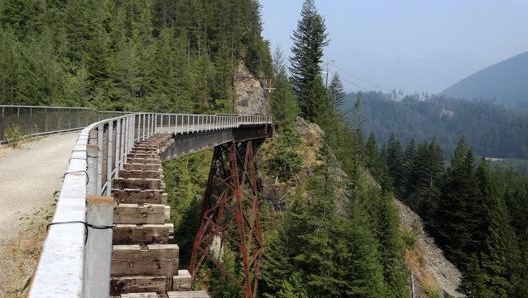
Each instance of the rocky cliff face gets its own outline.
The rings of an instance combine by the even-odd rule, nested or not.
[[[243,62],[240,62],[234,76],[235,108],[235,113],[240,114],[255,114],[267,116],[271,116],[271,111],[265,95],[265,91],[259,79],[247,69]]]
[[[404,232],[409,233],[416,237],[413,247],[406,252],[406,263],[413,276],[414,290],[413,297],[420,298],[428,298],[427,291],[432,290],[455,297],[466,297],[457,291],[457,287],[460,285],[461,277],[461,272],[449,261],[445,257],[442,250],[438,248],[431,237],[424,231],[422,219],[409,208],[399,200],[394,200],[399,210],[401,228]]]

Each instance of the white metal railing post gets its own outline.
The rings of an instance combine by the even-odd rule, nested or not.
[[[157,114],[153,114],[153,134],[156,134],[157,132],[158,120],[158,116]]]
[[[92,129],[89,133],[89,143],[86,148],[87,160],[87,189],[86,191],[87,195],[96,195],[97,191],[97,178],[99,161],[99,152],[98,135],[96,130]],[[94,144],[92,140],[96,140]]]
[[[146,128],[146,132],[144,133],[145,137],[145,139],[149,137],[150,133],[151,125],[151,114],[145,114],[146,120],[146,124],[147,124]]]
[[[130,136],[128,139],[128,150],[132,149],[133,146],[134,148],[134,143],[136,140],[136,115],[132,114],[130,117]]]
[[[116,138],[115,151],[116,153],[114,157],[114,168],[116,172],[120,169],[121,151],[122,146],[121,139],[122,135],[121,130],[121,119],[117,119],[119,120],[116,120]],[[117,172],[115,174],[117,177]]]
[[[141,121],[141,125],[140,134],[138,138],[138,141],[144,140],[145,124],[145,114],[140,114]]]
[[[149,119],[150,121],[148,114],[143,114],[144,120],[144,124],[143,136],[143,140],[146,140],[147,137],[149,132],[149,124],[150,126]]]
[[[155,114],[151,113],[149,117],[150,117],[150,121],[151,125],[150,130],[150,136],[154,135],[154,133],[156,125],[156,121]]]
[[[141,114],[137,116],[137,119],[138,123],[136,127],[137,135],[137,137],[135,141],[140,141],[141,139],[142,123],[142,116]]]
[[[152,116],[152,127],[151,132],[152,130],[152,135],[155,135],[156,133],[157,121],[158,123],[157,118],[157,114],[153,113],[152,112],[151,118]]]
[[[115,153],[113,149],[113,121],[108,122],[108,130],[107,155],[106,159],[107,157],[106,188],[106,195],[111,195],[112,183],[113,161],[113,160]]]
[[[136,141],[139,141],[140,132],[141,128],[141,120],[140,115],[135,115],[134,120],[134,140],[131,147],[132,148]]]
[[[102,188],[102,180],[101,182],[103,171],[103,161],[102,157],[103,153],[104,139],[103,140],[104,134],[104,124],[100,124],[97,128],[97,136],[98,142],[97,140],[98,148],[97,170],[96,183],[96,195],[100,195]]]
[[[135,140],[134,144],[135,144],[141,140],[142,123],[142,117],[140,114],[136,116],[137,125],[136,125],[135,129],[137,137]]]
[[[124,119],[124,132],[124,152],[127,152],[129,147],[129,140],[130,126],[129,122],[130,116],[126,116]],[[123,154],[123,158],[121,166],[121,170],[123,166],[123,165],[126,161],[126,154]]]
[[[141,114],[143,118],[143,129],[141,131],[141,140],[144,141],[145,139],[145,137],[146,133],[145,133],[147,129],[147,115],[143,114]]]
[[[119,154],[119,163],[118,170],[119,170],[123,169],[124,161],[124,153],[126,150],[126,121],[127,117],[124,117],[120,119],[120,132],[121,136],[120,145],[121,143]]]

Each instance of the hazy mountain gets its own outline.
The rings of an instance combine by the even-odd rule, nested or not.
[[[468,99],[490,99],[501,105],[528,108],[528,51],[486,68],[474,74],[469,76],[441,92],[441,94],[450,97]]]
[[[408,95],[417,92],[435,93],[439,92],[468,74],[475,72],[490,64],[490,62],[470,53],[439,53],[420,57],[400,56],[396,58],[391,58],[376,54],[359,51],[351,46],[350,48],[334,49],[328,52],[328,57],[347,57],[347,59],[335,61],[335,69],[330,68],[331,73],[337,71],[344,80],[345,90],[362,90],[356,84],[368,90],[401,90]]]

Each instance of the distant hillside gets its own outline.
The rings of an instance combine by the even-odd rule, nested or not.
[[[474,74],[469,76],[441,92],[441,95],[457,98],[466,99],[488,99],[492,100],[498,104],[515,107],[520,107],[528,109],[528,51],[486,68]]]
[[[392,133],[405,144],[413,139],[419,143],[434,137],[444,150],[445,158],[449,158],[461,136],[465,136],[467,142],[477,156],[481,156],[528,159],[528,140],[526,132],[528,128],[528,111],[513,110],[483,101],[474,101],[458,100],[435,96],[431,96],[421,99],[416,96],[408,96],[401,100],[396,100],[389,94],[374,92],[348,94],[342,109],[349,114],[357,98],[361,98],[362,124],[366,136],[373,132],[379,144],[385,144]]]

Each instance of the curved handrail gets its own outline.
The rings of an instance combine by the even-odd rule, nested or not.
[[[88,277],[95,270],[90,270],[91,258],[96,257],[97,253],[86,252],[86,242],[90,240],[90,231],[86,223],[86,196],[111,195],[112,182],[125,163],[127,157],[136,142],[146,139],[156,133],[165,133],[182,134],[234,128],[244,126],[271,124],[271,118],[259,115],[211,115],[148,113],[136,113],[113,118],[93,123],[82,130],[72,152],[55,212],[41,254],[28,297],[32,298],[55,297],[87,297],[87,285],[95,282]],[[102,274],[96,277],[103,282],[109,279]],[[102,250],[111,250],[111,247],[95,248]]]

